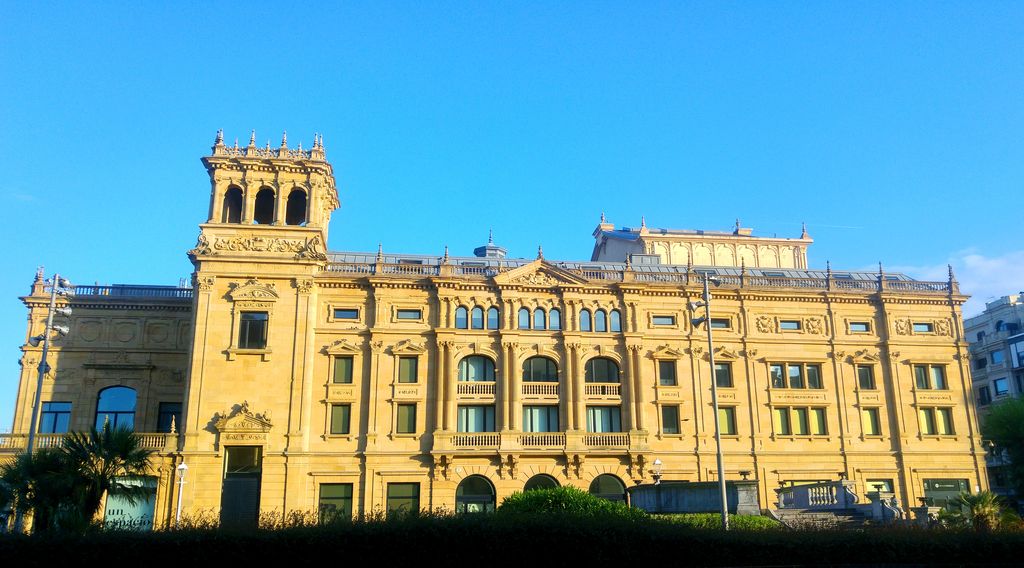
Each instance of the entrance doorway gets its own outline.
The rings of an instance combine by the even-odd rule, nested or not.
[[[222,492],[220,521],[223,528],[236,529],[255,529],[258,525],[262,463],[262,446],[235,446],[225,448],[225,465]]]
[[[965,479],[924,479],[924,495],[928,500],[928,504],[931,506],[948,508],[950,502],[963,492],[969,492],[969,482]]]

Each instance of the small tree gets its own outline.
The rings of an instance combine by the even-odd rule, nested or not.
[[[77,479],[75,486],[76,500],[83,517],[88,520],[94,518],[99,511],[104,496],[114,491],[123,496],[131,503],[146,498],[149,493],[148,489],[140,485],[124,483],[122,479],[140,477],[148,474],[151,451],[142,447],[141,440],[133,431],[123,427],[113,429],[106,425],[100,432],[94,428],[85,433],[79,432],[66,435],[61,449],[67,463]]]
[[[23,452],[13,460],[0,466],[0,492],[16,514],[33,516],[33,531],[44,531],[67,524],[70,516],[75,516],[75,484],[77,479],[69,469],[64,453],[56,449],[43,448],[30,455]],[[7,506],[1,502],[0,506]]]
[[[976,494],[962,493],[951,503],[959,506],[965,511],[966,519],[975,530],[982,532],[990,532],[999,527],[1002,511],[1002,503],[999,496],[989,491],[982,491]]]
[[[981,426],[981,433],[983,437],[993,443],[997,451],[1005,452],[1010,461],[1009,469],[1010,477],[1018,495],[1024,496],[1024,398],[1012,398],[992,406],[984,417]]]

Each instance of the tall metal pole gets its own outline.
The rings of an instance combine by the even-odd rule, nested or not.
[[[38,373],[31,418],[25,454],[30,457],[33,453],[35,438],[41,407],[41,393],[45,375],[49,368],[47,360],[56,301],[57,292],[59,283],[59,274],[55,273],[51,285],[51,292],[46,323],[43,333],[44,339],[41,360],[38,366]],[[15,518],[15,531],[19,533],[24,532],[24,515],[23,506],[19,504]]]
[[[712,397],[715,426],[716,453],[721,505],[721,515],[723,531],[729,528],[727,495],[721,439],[721,421],[719,415],[719,409],[717,397],[717,379],[714,358],[714,351],[712,333],[710,303],[711,299],[709,291],[709,276],[705,273],[703,285],[703,297],[706,313],[706,319],[705,324],[707,329],[709,361],[711,377]]]

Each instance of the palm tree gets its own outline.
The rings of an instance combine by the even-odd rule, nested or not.
[[[128,479],[144,476],[149,472],[149,459],[153,451],[142,447],[141,440],[132,430],[122,427],[113,429],[105,425],[100,432],[94,428],[87,432],[78,432],[66,435],[61,450],[67,463],[74,471],[77,481],[75,489],[76,501],[84,519],[93,519],[98,512],[104,497],[113,491],[124,497],[131,503],[149,496],[149,490],[141,485],[126,483]]]
[[[59,449],[43,448],[32,454],[21,454],[13,460],[0,466],[0,506],[11,505],[14,511],[19,515],[32,514],[34,531],[44,531],[55,527],[76,514],[74,506],[75,477],[68,474],[68,465],[64,455]],[[7,500],[6,505],[2,501]]]
[[[990,491],[982,491],[976,494],[962,493],[951,503],[966,509],[967,518],[975,530],[983,532],[989,532],[998,528],[1002,511],[1002,500],[998,495]]]

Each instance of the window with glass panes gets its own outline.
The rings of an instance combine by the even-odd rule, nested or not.
[[[353,377],[353,356],[336,356],[334,359],[334,365],[332,382],[338,384],[347,384],[352,383]]]
[[[676,360],[658,360],[659,380],[659,384],[662,386],[677,386],[676,369]]]
[[[722,388],[729,388],[733,387],[733,380],[731,370],[731,362],[715,363],[715,374],[717,387]]]
[[[414,356],[399,356],[398,383],[414,383],[418,382],[418,357]]]
[[[546,357],[537,356],[527,359],[523,364],[523,381],[530,382],[558,382],[557,367],[554,361]]]
[[[243,349],[262,349],[266,348],[267,335],[267,325],[269,317],[268,312],[241,312],[240,317],[240,323],[238,341],[238,348]]]
[[[733,435],[737,434],[737,427],[735,411],[735,407],[727,406],[720,406],[718,410],[718,427],[722,435]]]
[[[458,432],[468,433],[483,432],[495,432],[495,408],[491,405],[469,405],[467,406],[459,406],[457,413],[457,426]]]
[[[546,405],[542,406],[523,406],[523,432],[559,432],[559,410],[558,406],[552,405]]]
[[[158,408],[158,417],[157,432],[170,433],[173,425],[176,431],[181,429],[181,422],[182,404],[179,402],[160,402]]]
[[[662,430],[663,434],[674,435],[680,433],[679,410],[678,405],[665,405],[661,407],[662,412]]]
[[[593,433],[616,432],[621,432],[621,415],[619,406],[587,406],[587,431]]]
[[[40,433],[49,433],[56,434],[67,433],[68,431],[72,406],[72,402],[43,402],[37,432]]]
[[[822,389],[821,367],[817,364],[795,363],[773,363],[770,367],[770,373],[773,388],[808,389]]]
[[[955,433],[953,425],[951,408],[943,408],[926,407],[918,409],[920,430],[923,435],[951,435]]]
[[[329,522],[334,520],[351,518],[353,501],[353,485],[349,483],[322,483],[320,487],[320,491],[318,509],[321,522]]]
[[[330,427],[330,433],[334,435],[349,435],[351,406],[350,404],[331,404]]]
[[[398,404],[396,410],[396,433],[403,434],[412,434],[416,432],[416,404],[410,403]]]
[[[948,388],[945,377],[944,365],[927,365],[921,364],[913,366],[915,381],[915,385],[917,389],[937,390],[945,390]]]
[[[773,411],[775,434],[785,436],[791,435],[802,436],[811,435],[809,436],[827,435],[825,408],[805,407],[775,407]]]
[[[483,381],[495,381],[495,365],[493,361],[486,357],[475,355],[463,358],[459,363],[458,368],[458,381],[465,381],[474,382]]]
[[[619,382],[619,371],[617,363],[610,359],[599,357],[588,360],[585,366],[585,382],[600,382],[615,383]]]
[[[881,435],[881,430],[879,408],[861,408],[861,417],[863,433],[866,436],[874,436]]]
[[[873,366],[869,365],[857,365],[856,369],[858,380],[858,385],[861,390],[875,390],[875,383],[873,371]]]
[[[387,483],[387,515],[400,512],[410,512],[414,513],[419,511],[420,488],[419,483]]]

